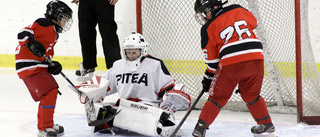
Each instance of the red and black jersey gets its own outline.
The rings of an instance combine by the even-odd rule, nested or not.
[[[49,19],[43,18],[39,18],[32,24],[22,29],[18,34],[18,38],[19,44],[16,48],[15,52],[16,66],[16,70],[20,78],[42,71],[47,71],[48,65],[48,64],[43,62],[45,61],[44,57],[38,58],[37,56],[33,55],[31,51],[26,47],[25,48],[25,44],[29,42],[28,40],[29,36],[33,35],[35,39],[41,43],[45,48],[46,50],[45,55],[51,58],[52,58],[54,54],[54,47],[58,39],[58,35],[55,29],[54,25]]]
[[[263,49],[262,45],[260,41],[256,36],[253,31],[257,25],[257,20],[253,14],[249,11],[239,5],[230,5],[230,6],[223,8],[215,13],[212,17],[206,24],[202,26],[201,31],[201,44],[205,57],[205,62],[207,65],[207,70],[212,73],[214,73],[219,65],[224,66],[244,61],[260,59],[264,59],[263,53]]]

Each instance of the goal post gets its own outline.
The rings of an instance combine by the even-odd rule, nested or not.
[[[265,100],[270,112],[281,113],[297,114],[297,121],[312,125],[316,125],[320,124],[320,85],[320,75],[315,62],[310,41],[308,27],[308,0],[287,0],[275,1],[253,0],[230,0],[226,5],[239,4],[252,12],[257,17],[258,25],[255,32],[262,43],[264,47],[265,63],[265,73],[261,93]],[[176,83],[181,83],[185,84],[193,100],[195,99],[202,89],[201,81],[205,70],[204,58],[201,50],[200,37],[200,26],[194,18],[194,4],[195,0],[136,0],[137,32],[142,33],[150,44],[149,49],[150,54],[156,57],[163,59],[171,74],[176,79]],[[239,94],[234,93],[223,109],[242,111],[248,111],[246,106]],[[205,93],[195,108],[201,109],[209,96]]]
[[[304,99],[308,100],[308,98],[304,97],[303,90],[303,67],[302,63],[304,63],[303,59],[302,58],[303,55],[302,50],[302,39],[303,39],[307,41],[306,45],[311,45],[310,43],[308,26],[308,22],[306,21],[301,21],[304,20],[308,20],[308,0],[302,2],[302,4],[300,0],[295,0],[295,29],[296,51],[296,78],[297,98],[296,96],[297,102],[297,121],[298,123],[303,122],[307,124],[314,125],[320,125],[320,113],[318,112],[317,111],[315,115],[304,115]],[[316,100],[320,100],[319,90],[320,90],[318,85],[315,93],[316,99]],[[317,79],[315,84],[319,85],[319,71],[316,69],[315,73],[317,74]],[[309,46],[311,50],[311,54],[312,59],[314,59],[311,46]],[[318,104],[315,101],[314,104]],[[302,33],[302,29],[303,31],[305,33]],[[304,38],[301,37],[304,36]],[[302,7],[303,9],[300,8]],[[309,91],[304,91],[307,92]]]
[[[295,42],[296,48],[295,46],[296,52],[296,76],[297,98],[297,122],[301,122],[303,119],[302,95],[302,73],[301,68],[302,70],[301,63],[301,20],[300,15],[301,17],[300,10],[301,12],[300,5],[300,0],[295,0],[295,36],[296,44]]]

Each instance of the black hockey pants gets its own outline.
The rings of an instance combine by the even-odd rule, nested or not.
[[[105,58],[106,65],[108,69],[112,67],[113,62],[119,59],[121,59],[119,43],[118,35],[116,33],[117,29],[117,25],[114,19],[114,15],[115,5],[110,5],[108,0],[81,0],[79,4],[78,14],[79,24],[79,31],[81,46],[83,61],[83,65],[85,69],[93,68],[97,67],[97,63],[96,59],[97,57],[96,36],[97,35],[96,26],[98,24],[99,31],[101,35],[102,41],[103,51]]]

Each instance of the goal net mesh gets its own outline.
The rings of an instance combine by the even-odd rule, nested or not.
[[[171,74],[175,79],[177,83],[185,84],[193,100],[198,96],[202,89],[201,81],[205,70],[204,57],[201,50],[200,35],[200,30],[201,26],[195,19],[194,14],[194,4],[195,0],[142,0],[141,6],[142,14],[142,32],[144,36],[149,43],[149,53],[154,56],[163,59]],[[295,8],[294,1],[290,0],[271,1],[263,0],[230,0],[225,6],[232,4],[239,4],[252,12],[258,20],[258,26],[255,32],[264,45],[265,65],[265,72],[263,85],[261,91],[261,96],[265,99],[270,112],[272,108],[279,113],[296,113],[296,99],[295,38]],[[302,38],[302,68],[303,116],[315,116],[320,114],[320,105],[319,101],[320,91],[319,73],[316,66],[310,42],[308,28],[307,0],[301,2]],[[223,109],[242,111],[248,111],[239,94],[233,93],[229,101]],[[205,93],[195,107],[201,109],[207,100],[208,94]]]

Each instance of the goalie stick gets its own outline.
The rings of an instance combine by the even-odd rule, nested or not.
[[[97,126],[102,125],[102,124],[107,122],[114,118],[117,114],[119,114],[121,110],[119,110],[119,111],[112,115],[107,117],[107,118],[99,120],[92,121],[92,122],[87,125],[91,126]]]
[[[179,125],[178,125],[170,136],[170,137],[174,137],[184,122],[190,114],[193,109],[194,109],[196,104],[197,104],[201,97],[204,93],[203,89],[196,99],[189,110],[188,110],[186,114],[180,122]]]

